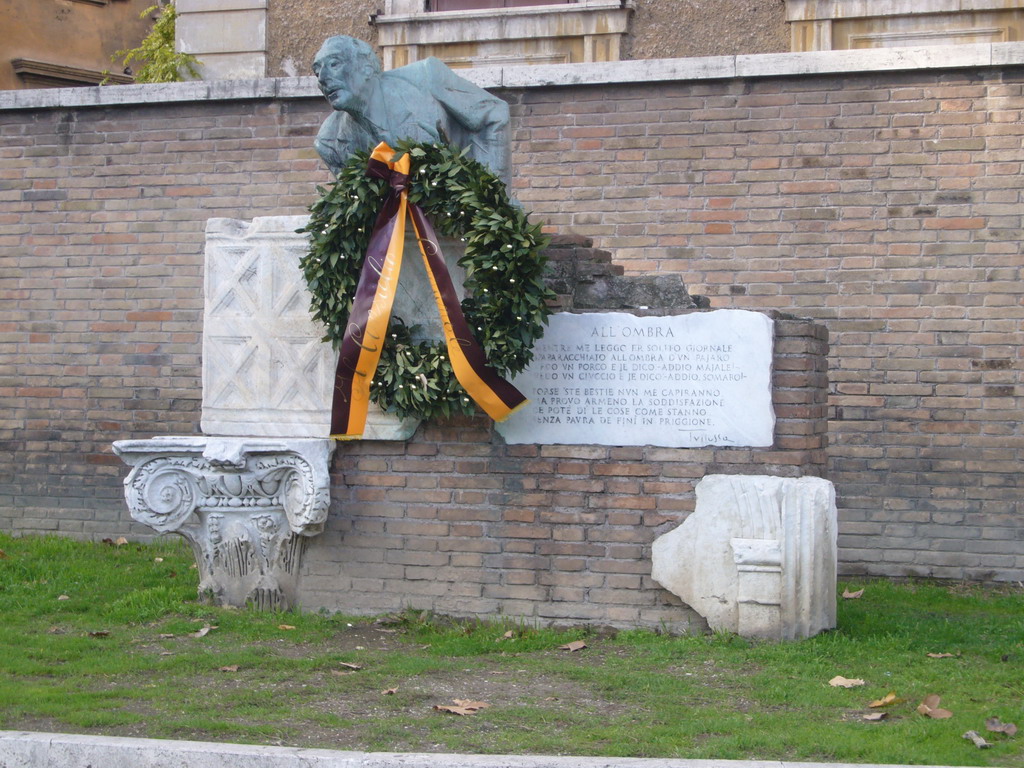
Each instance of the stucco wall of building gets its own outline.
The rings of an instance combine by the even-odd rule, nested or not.
[[[376,0],[336,0],[330,3],[312,3],[307,0],[279,0],[268,5],[268,76],[293,76],[310,74],[313,57],[325,39],[334,35],[348,35],[362,39],[376,45],[376,32],[369,19],[381,3]]]
[[[122,68],[114,64],[110,57],[117,50],[136,47],[149,31],[152,21],[139,19],[140,14],[153,3],[148,0],[117,0],[100,5],[69,0],[0,0],[0,90],[24,88],[25,84],[15,73],[12,60],[24,58],[61,66],[98,72],[109,69],[120,74]]]
[[[783,0],[637,0],[630,33],[625,44],[623,59],[648,59],[784,52],[789,50],[790,41]]]
[[[789,50],[789,34],[782,0],[716,0],[712,3],[695,0],[635,0],[635,8],[629,32],[623,45],[623,59],[644,59],[780,52]],[[383,3],[372,0],[340,0],[329,5],[301,0],[282,0],[270,4],[268,23],[268,75],[287,76],[308,74],[313,56],[325,37],[337,34],[351,35],[377,44],[376,30],[368,19]]]

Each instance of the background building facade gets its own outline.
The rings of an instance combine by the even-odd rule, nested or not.
[[[207,62],[206,78],[307,75],[314,54],[324,38],[343,33],[378,45],[386,69],[432,55],[455,67],[594,62],[909,46],[1009,42],[1024,39],[1024,4],[1019,0],[930,0],[926,4],[904,0],[864,0],[854,3],[837,0],[717,0],[712,3],[687,0],[347,0],[326,4],[300,0],[177,0],[182,16],[178,45]]]
[[[30,88],[96,85],[109,76],[109,82],[124,83],[132,81],[111,58],[115,51],[138,46],[152,25],[152,18],[140,19],[140,14],[157,0],[0,0],[0,90]]]

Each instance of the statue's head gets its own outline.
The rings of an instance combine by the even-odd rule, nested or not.
[[[367,83],[381,72],[381,66],[373,49],[367,42],[348,36],[333,36],[324,42],[314,59],[313,70],[318,79],[321,90],[334,109],[351,112],[363,110],[362,92]]]

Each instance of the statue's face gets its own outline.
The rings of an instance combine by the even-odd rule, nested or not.
[[[357,57],[349,58],[338,51],[325,47],[317,55],[313,65],[313,70],[318,79],[320,89],[335,110],[357,111],[362,105],[360,94],[372,71],[368,63],[362,61]]]

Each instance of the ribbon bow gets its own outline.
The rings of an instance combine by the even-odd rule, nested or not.
[[[380,357],[396,293],[404,248],[406,214],[410,216],[441,318],[450,361],[456,378],[473,400],[494,420],[502,421],[526,402],[526,398],[487,363],[484,352],[470,331],[432,226],[420,207],[408,201],[407,192],[411,161],[407,153],[392,163],[394,151],[383,141],[374,150],[368,163],[367,176],[388,180],[389,189],[373,228],[355,293],[347,327],[341,344],[335,382],[332,410],[331,438],[352,439],[360,437],[365,428],[370,388]]]

